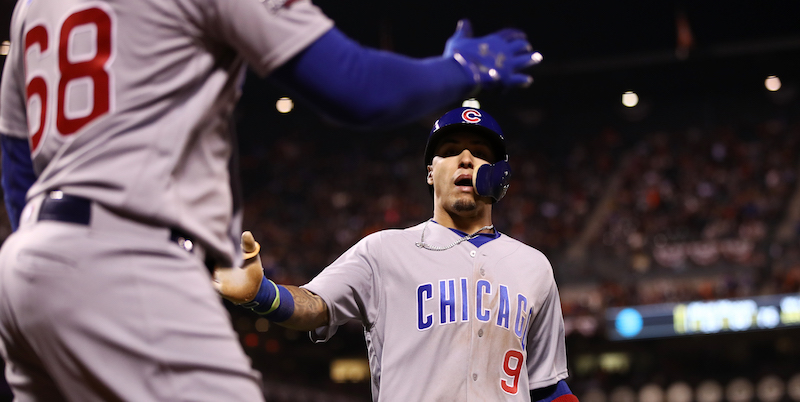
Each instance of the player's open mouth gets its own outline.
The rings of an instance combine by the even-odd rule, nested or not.
[[[455,185],[459,187],[472,187],[473,185],[472,181],[472,177],[469,175],[461,175],[455,180]]]

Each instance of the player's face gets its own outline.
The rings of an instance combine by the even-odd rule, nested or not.
[[[429,168],[428,183],[434,186],[435,208],[442,208],[449,213],[464,216],[470,216],[478,213],[484,205],[490,204],[490,200],[486,197],[481,197],[475,192],[473,182],[473,175],[479,166],[486,164],[495,159],[489,143],[480,135],[470,132],[454,132],[442,138],[437,147],[433,161]]]

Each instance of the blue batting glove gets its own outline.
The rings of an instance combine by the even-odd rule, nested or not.
[[[453,57],[475,81],[476,87],[476,92],[481,89],[490,89],[500,87],[527,87],[533,82],[532,77],[519,71],[539,63],[542,59],[542,55],[537,52],[533,52],[524,32],[509,28],[501,30],[483,37],[473,38],[471,24],[466,18],[458,21],[456,32],[446,41],[444,57]]]

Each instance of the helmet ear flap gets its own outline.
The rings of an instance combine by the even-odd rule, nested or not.
[[[474,180],[475,190],[479,195],[492,198],[495,203],[503,198],[507,191],[510,184],[510,179],[511,173],[510,166],[506,160],[501,160],[494,164],[487,164],[481,165],[478,169]]]

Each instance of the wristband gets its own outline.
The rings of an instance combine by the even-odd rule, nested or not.
[[[294,302],[293,297],[287,288],[277,284],[263,276],[261,284],[258,292],[252,301],[242,304],[243,307],[248,308],[270,320],[276,322],[282,322],[291,317],[294,311]]]

